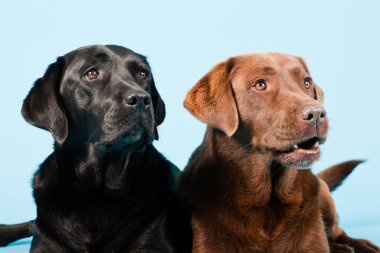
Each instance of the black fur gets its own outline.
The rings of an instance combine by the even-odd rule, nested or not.
[[[43,77],[37,80],[23,104],[22,114],[28,122],[38,127],[49,130],[55,139],[54,152],[42,163],[33,180],[33,193],[37,207],[37,217],[35,222],[31,252],[35,253],[46,252],[53,253],[74,252],[191,252],[191,236],[187,216],[178,203],[173,191],[174,180],[179,170],[156,150],[151,142],[158,138],[157,127],[165,118],[165,106],[155,87],[149,65],[144,57],[120,46],[101,46],[97,45],[77,49],[62,57],[50,66]],[[136,95],[152,98],[144,104],[128,105],[128,97]],[[87,71],[94,67],[99,74],[97,78],[91,79],[86,76]],[[146,78],[138,78],[139,72],[145,72]]]
[[[25,223],[10,225],[0,225],[0,247],[6,246],[10,243],[19,239],[28,237],[32,236],[33,232],[34,221],[30,221]]]

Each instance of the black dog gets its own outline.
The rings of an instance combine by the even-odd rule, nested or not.
[[[98,45],[80,48],[58,58],[57,62],[50,65],[42,78],[38,79],[26,98],[22,108],[22,115],[31,124],[50,131],[55,139],[54,151],[41,165],[34,177],[33,192],[37,207],[37,217],[33,227],[32,222],[16,226],[5,226],[0,231],[4,240],[3,244],[27,235],[33,232],[31,252],[47,252],[52,253],[77,252],[187,252],[191,247],[191,231],[187,230],[187,219],[177,202],[172,189],[178,169],[161,155],[151,144],[154,139],[158,139],[157,126],[161,124],[165,116],[165,106],[155,87],[150,68],[145,57],[120,46],[102,46]]]

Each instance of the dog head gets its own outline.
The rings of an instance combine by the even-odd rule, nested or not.
[[[26,121],[33,125],[50,131],[59,145],[74,145],[92,143],[117,149],[129,146],[139,146],[152,142],[154,138],[158,140],[157,126],[161,124],[165,116],[165,106],[156,89],[150,67],[145,57],[126,48],[112,45],[103,46],[95,45],[77,49],[57,59],[57,61],[49,66],[44,76],[37,80],[24,101],[22,108],[22,114]]]
[[[306,167],[319,158],[320,154],[319,144],[324,142],[327,136],[328,122],[325,111],[322,105],[323,95],[322,91],[314,82],[303,59],[299,57],[273,53],[254,53],[237,56],[218,64],[208,73],[188,92],[184,105],[194,116],[211,127],[219,130],[228,136],[239,140],[245,145],[253,146],[256,150],[270,153],[274,159],[287,167]]]

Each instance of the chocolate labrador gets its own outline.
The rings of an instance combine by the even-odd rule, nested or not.
[[[155,86],[149,65],[145,57],[126,48],[113,45],[96,45],[77,49],[65,55],[49,66],[43,77],[37,80],[24,101],[22,108],[22,114],[26,121],[33,125],[51,132],[55,140],[53,153],[47,157],[34,176],[33,185],[33,193],[37,207],[37,216],[36,221],[14,226],[3,227],[4,244],[29,234],[33,233],[31,253],[98,252],[186,252],[191,248],[183,238],[191,238],[191,234],[186,234],[185,219],[173,193],[173,184],[179,170],[156,150],[152,144],[153,140],[158,138],[157,128],[165,119],[165,106]]]
[[[188,92],[184,105],[194,116],[208,126],[202,144],[196,149],[178,183],[177,190],[180,197],[192,215],[191,220],[193,231],[193,253],[249,252],[283,253],[310,252],[353,252],[380,252],[379,248],[367,241],[348,237],[338,225],[334,204],[331,198],[328,185],[311,172],[310,167],[320,156],[319,145],[325,142],[328,130],[328,120],[322,103],[323,93],[312,79],[304,61],[299,57],[273,53],[239,55],[217,65],[207,74]],[[320,175],[334,188],[337,183],[328,171]],[[354,161],[349,167],[354,168],[358,163]]]

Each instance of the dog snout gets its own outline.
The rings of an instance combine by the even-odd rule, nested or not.
[[[133,108],[139,110],[144,110],[151,105],[151,101],[152,101],[150,94],[140,92],[138,93],[129,94],[126,98],[125,102],[128,107]]]
[[[304,107],[301,112],[301,120],[310,124],[317,125],[321,123],[325,120],[326,116],[326,112],[324,108],[320,105],[311,105]]]

